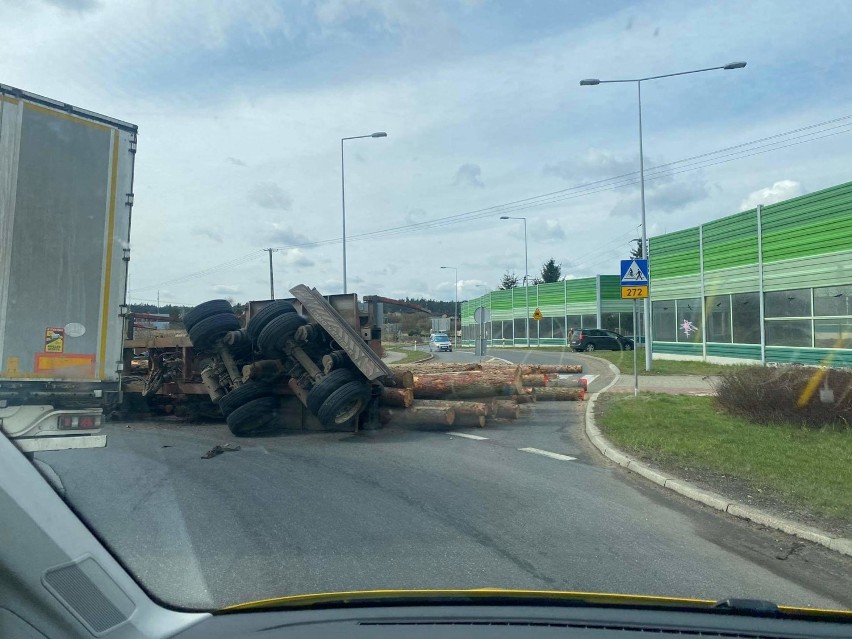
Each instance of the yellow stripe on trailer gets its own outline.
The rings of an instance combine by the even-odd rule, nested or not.
[[[108,230],[106,240],[106,249],[103,291],[103,304],[101,318],[101,330],[99,350],[99,379],[104,379],[105,371],[110,300],[110,293],[115,221],[115,213],[117,186],[118,154],[119,141],[118,130],[113,130],[113,144],[111,166],[111,178],[108,223]]]

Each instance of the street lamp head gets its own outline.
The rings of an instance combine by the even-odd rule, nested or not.
[[[371,134],[371,137],[376,138],[387,137],[387,133],[385,132],[376,132]]]
[[[588,86],[599,85],[601,81],[598,79],[585,79],[580,81],[580,85],[583,86]]]
[[[746,67],[747,62],[741,61],[743,62],[735,62],[727,64],[723,67],[723,69],[728,70],[738,69]]]
[[[440,266],[441,269],[450,269],[455,267],[444,266]]]
[[[511,219],[509,216],[502,216],[498,219],[504,220]]]

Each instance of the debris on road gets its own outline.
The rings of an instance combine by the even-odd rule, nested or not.
[[[241,446],[229,443],[223,443],[215,446],[200,457],[203,459],[209,459],[219,455],[225,452],[235,452],[241,450]]]

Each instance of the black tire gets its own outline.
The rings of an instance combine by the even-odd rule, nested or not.
[[[214,341],[229,331],[240,329],[240,322],[233,313],[221,313],[206,318],[196,323],[189,332],[189,337],[193,345],[197,349],[204,349],[212,345]]]
[[[590,352],[594,351],[596,349],[595,348],[594,344],[590,343],[591,344],[586,345],[584,349],[585,351]]]
[[[291,338],[297,329],[302,325],[307,324],[307,320],[299,314],[288,313],[274,318],[265,326],[258,337],[257,342],[258,349],[267,357],[274,358],[280,355],[282,346],[287,339]]]
[[[366,407],[369,396],[369,387],[365,384],[357,381],[353,381],[346,384],[332,393],[324,403],[316,415],[321,424],[326,427],[338,426],[347,422],[361,413]]]
[[[230,431],[237,436],[257,435],[270,432],[280,428],[279,399],[275,397],[262,397],[248,402],[233,410],[226,419]]]
[[[265,383],[256,381],[249,381],[236,388],[221,398],[218,405],[223,416],[227,418],[236,409],[250,401],[264,397],[269,397],[273,395],[273,391],[269,385]]]
[[[261,332],[271,320],[281,315],[289,313],[296,313],[295,307],[289,302],[282,300],[275,300],[264,307],[255,315],[250,320],[247,327],[248,334],[252,342],[256,343]]]
[[[317,415],[322,406],[331,394],[347,383],[355,381],[355,376],[349,369],[334,369],[310,389],[307,399],[307,408],[315,415]]]
[[[623,347],[623,350],[628,351],[632,351],[633,349],[633,345],[629,343],[625,343]]]
[[[217,299],[205,302],[187,311],[183,317],[183,323],[188,332],[200,321],[214,315],[228,313],[234,313],[231,305],[227,300]]]

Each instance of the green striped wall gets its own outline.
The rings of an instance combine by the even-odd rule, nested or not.
[[[703,225],[704,265],[705,272],[709,271],[756,264],[758,260],[757,225],[757,216],[755,210],[751,210],[714,221]]]
[[[758,265],[753,264],[734,267],[705,272],[705,295],[710,296],[726,293],[738,293],[755,292],[759,290]]]
[[[764,207],[762,212],[763,234],[763,251],[764,263],[818,255],[848,250],[852,243],[852,182]]]
[[[656,279],[660,279],[691,274],[698,274],[700,270],[699,257],[699,229],[695,227],[661,236],[650,238],[649,245],[649,250],[651,258],[650,265],[652,284]]]
[[[731,358],[755,360],[759,361],[761,357],[761,350],[759,344],[739,344],[715,343],[707,342],[707,355],[711,357],[724,357]]]
[[[537,286],[537,300],[536,305],[545,317],[560,317],[565,315],[565,292],[566,286],[565,282],[555,282]]]
[[[772,363],[793,363],[818,366],[852,367],[852,350],[805,348],[797,348],[766,346],[766,361]]]
[[[845,251],[764,264],[764,290],[767,291],[814,287],[842,285],[852,283],[852,250]],[[850,249],[851,244],[845,248]]]
[[[701,343],[688,343],[658,342],[654,341],[653,344],[653,350],[655,353],[698,356],[701,356],[703,351]]]
[[[667,278],[658,280],[651,276],[651,281],[650,292],[652,300],[661,300],[694,297],[700,297],[700,274],[696,273],[695,275],[691,275]]]

